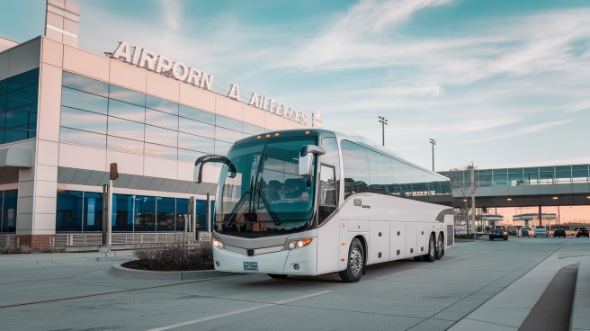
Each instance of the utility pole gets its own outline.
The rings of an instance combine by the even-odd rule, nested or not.
[[[379,121],[382,125],[382,144],[384,147],[384,126],[387,125],[388,125],[388,121],[385,117],[379,116],[378,115]]]
[[[432,145],[432,170],[434,173],[435,169],[435,162],[434,147],[436,144],[436,140],[429,138]]]

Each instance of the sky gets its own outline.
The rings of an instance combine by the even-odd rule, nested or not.
[[[237,84],[243,89],[272,98],[308,114],[321,113],[325,128],[365,137],[380,144],[384,132],[385,146],[412,162],[427,168],[432,168],[432,148],[429,138],[435,139],[435,170],[440,171],[464,167],[472,162],[479,169],[508,167],[581,164],[589,164],[590,120],[590,2],[586,0],[390,0],[287,1],[273,0],[76,0],[81,8],[80,47],[96,53],[113,52],[119,41],[126,41],[214,75],[216,79]],[[45,0],[0,0],[0,35],[21,42],[43,34]],[[383,131],[378,116],[384,116],[388,122]]]

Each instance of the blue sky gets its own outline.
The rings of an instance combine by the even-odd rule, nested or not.
[[[499,0],[493,1],[467,0],[318,1],[224,0],[76,0],[81,8],[80,47],[99,53],[114,50],[120,40],[124,40],[200,69],[226,82],[239,84],[241,88],[275,99],[306,113],[322,113],[325,128],[363,136],[380,143],[382,134],[378,116],[385,116],[390,123],[385,128],[385,145],[409,160],[427,168],[431,168],[431,138],[436,139],[436,171],[465,167],[471,161],[478,168],[590,163],[590,19],[590,2],[582,0]],[[25,41],[43,33],[45,2],[40,0],[0,0],[0,35],[19,41]]]

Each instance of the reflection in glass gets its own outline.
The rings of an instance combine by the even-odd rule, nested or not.
[[[108,95],[108,84],[100,81],[67,72],[63,71],[62,84],[63,86],[90,93],[107,97]]]
[[[82,231],[83,193],[75,191],[58,191],[57,196],[56,221],[56,231]]]
[[[112,136],[107,136],[107,147],[108,149],[124,151],[133,153],[138,154],[143,154],[144,147],[144,143],[142,141],[138,141],[129,139],[120,138]]]
[[[152,125],[157,126],[171,130],[178,131],[178,116],[163,112],[147,108],[146,113],[146,123]]]
[[[175,198],[156,197],[157,203],[156,227],[156,231],[175,231]]]
[[[172,102],[152,96],[148,95],[146,95],[146,107],[166,112],[173,114],[178,115],[178,104],[173,102]]]
[[[113,116],[142,123],[146,122],[145,121],[145,108],[140,106],[114,100],[109,100],[109,106],[108,115]]]
[[[145,141],[160,144],[158,145],[163,145],[171,147],[177,147],[178,134],[177,131],[173,131],[149,125],[145,125]]]
[[[212,139],[205,138],[198,136],[187,134],[180,132],[178,134],[178,147],[191,150],[200,151],[206,153],[214,153],[214,140]]]
[[[177,159],[177,149],[172,147],[169,147],[155,144],[147,143],[146,141],[145,146],[145,154],[148,155],[163,158],[173,159]]]
[[[179,148],[178,151],[178,160],[183,161],[195,162],[198,157],[205,155],[205,153]]]
[[[215,119],[216,115],[213,113],[201,110],[187,106],[183,105],[179,105],[179,112],[180,116],[191,119],[215,125]]]
[[[191,221],[187,218],[191,215],[189,215],[189,210],[188,206],[189,204],[189,200],[187,199],[176,199],[176,210],[175,217],[176,217],[174,230],[177,231],[184,231],[186,221]]]
[[[227,154],[229,150],[232,145],[231,143],[227,143],[222,141],[215,141],[215,151],[214,153],[218,155],[227,155]]]
[[[215,135],[215,139],[224,141],[225,142],[233,143],[243,138],[243,134],[240,132],[232,130],[225,129],[220,127],[216,127]]]
[[[36,136],[37,116],[38,90],[39,69],[37,68],[27,72],[1,80],[0,81],[0,144],[12,142],[32,138]]]
[[[113,117],[108,116],[108,134],[120,137],[143,141],[144,139],[144,124],[139,123],[120,119]]]
[[[213,125],[180,117],[179,120],[179,131],[201,136],[213,139],[214,137],[215,128]]]
[[[107,133],[107,117],[101,114],[90,112],[62,106],[61,111],[61,126],[71,128],[105,134]]]
[[[103,207],[103,194],[94,192],[84,192],[84,206],[83,224],[84,226],[83,231],[92,231],[97,232],[102,231]]]
[[[74,108],[82,109],[100,113],[107,114],[108,104],[108,99],[104,97],[91,94],[79,91],[64,87],[62,90],[62,105]]]
[[[237,131],[242,132],[243,128],[242,127],[242,122],[222,116],[218,115],[216,119],[216,126]]]
[[[63,127],[60,127],[60,141],[95,147],[104,148],[106,147],[106,135],[85,131],[76,130]]]
[[[243,126],[243,132],[248,134],[251,135],[255,135],[260,134],[266,131],[264,128],[246,123],[244,121]]]
[[[121,87],[114,85],[110,85],[109,98],[145,107],[145,94],[141,93]]]

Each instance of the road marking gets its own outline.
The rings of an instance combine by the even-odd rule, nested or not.
[[[331,292],[331,290],[327,290],[294,298],[278,301],[254,307],[238,310],[217,315],[207,317],[199,319],[193,320],[171,325],[147,330],[148,331],[160,331],[172,329],[186,326],[196,324],[202,322],[220,318],[243,313],[264,308],[275,305],[279,305],[308,298],[324,294]]]

